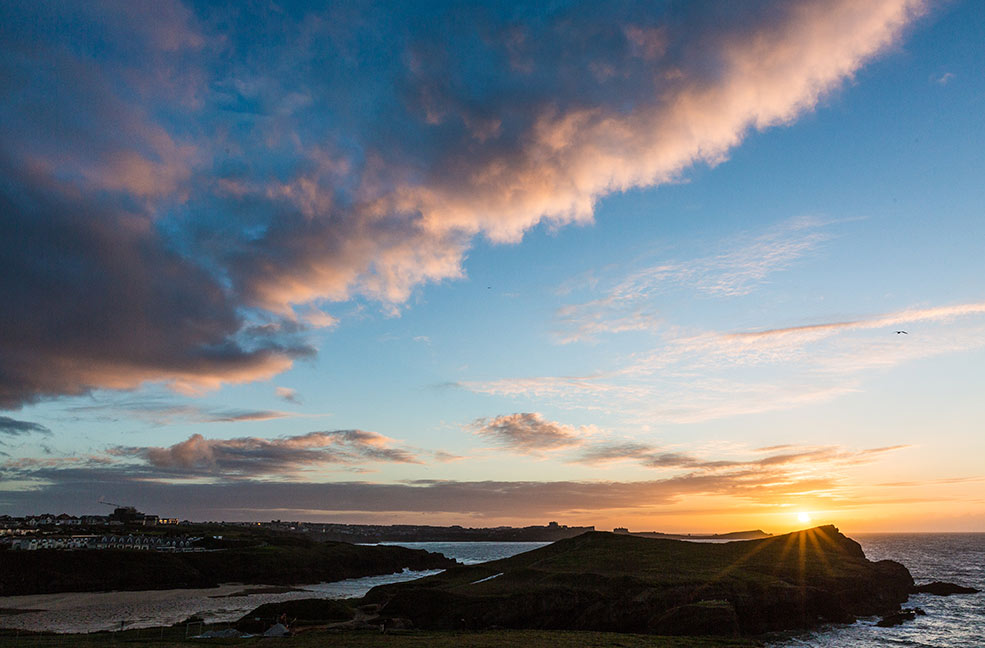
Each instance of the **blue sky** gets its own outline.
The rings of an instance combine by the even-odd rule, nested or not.
[[[165,3],[154,8],[50,3],[4,8],[5,99],[0,103],[4,217],[0,333],[0,512],[92,511],[101,497],[170,515],[200,518],[519,524],[558,521],[665,530],[789,529],[800,513],[859,530],[985,530],[981,434],[985,315],[984,275],[985,9],[975,2],[723,4],[561,6],[540,13],[497,3],[487,7],[357,5],[325,11],[298,3],[284,9]]]

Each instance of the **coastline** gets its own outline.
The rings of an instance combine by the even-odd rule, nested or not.
[[[227,583],[215,587],[159,590],[120,590],[97,592],[71,592],[0,597],[0,629],[51,632],[68,635],[103,631],[120,630],[122,620],[125,628],[148,628],[174,625],[194,615],[202,617],[206,623],[224,623],[236,620],[260,605],[304,598],[346,598],[362,595],[376,585],[413,579],[436,573],[436,570],[422,571],[406,570],[400,573],[373,576],[329,582],[283,586],[277,584]]]
[[[0,629],[33,630],[68,634],[120,629],[122,620],[126,628],[152,627],[177,623],[193,615],[206,613],[210,620],[223,621],[225,617],[247,612],[259,602],[271,602],[312,596],[312,591],[292,588],[287,592],[241,595],[245,591],[258,586],[239,583],[227,583],[216,587],[183,589],[88,592],[71,592],[0,597]],[[209,613],[209,606],[217,613]]]

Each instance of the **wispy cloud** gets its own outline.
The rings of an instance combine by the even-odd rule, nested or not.
[[[985,301],[947,306],[908,309],[849,321],[827,322],[761,330],[730,333],[707,333],[673,340],[673,356],[696,354],[707,361],[749,364],[781,362],[793,359],[829,365],[831,355],[838,356],[838,348],[826,348],[827,358],[818,353],[807,355],[811,349],[833,338],[839,345],[854,346],[858,339],[847,334],[879,330],[881,339],[871,349],[869,365],[877,365],[870,358],[883,358],[883,366],[895,365],[914,355],[935,355],[961,349],[974,348],[985,343],[969,330],[942,330],[934,325],[946,324],[959,319],[980,320],[985,314]],[[910,329],[902,338],[895,330]],[[643,365],[656,357],[643,360]]]
[[[973,303],[909,309],[839,321],[734,332],[690,332],[668,327],[652,349],[613,359],[610,367],[585,376],[543,376],[460,382],[461,387],[480,393],[543,400],[570,408],[602,408],[628,421],[640,423],[690,423],[789,408],[822,402],[864,389],[866,373],[885,370],[916,360],[985,347],[985,303]]]
[[[17,436],[35,433],[50,436],[52,431],[45,426],[34,422],[19,420],[4,416],[0,416],[0,435]]]
[[[736,296],[747,294],[766,281],[771,274],[787,269],[797,260],[812,252],[832,235],[825,229],[830,223],[811,218],[799,218],[782,223],[757,236],[744,234],[721,245],[721,252],[687,261],[669,261],[635,270],[602,290],[603,296],[585,302],[563,306],[555,312],[556,338],[562,343],[592,340],[599,334],[643,330],[655,330],[661,322],[655,302],[660,295],[674,288],[684,287],[711,295]],[[601,279],[595,277],[592,288],[597,289]]]
[[[852,450],[837,446],[781,446],[762,450],[773,451],[765,457],[736,457],[729,459],[712,459],[699,457],[694,454],[668,450],[646,443],[634,441],[610,441],[595,444],[584,449],[573,461],[585,464],[602,464],[621,461],[631,461],[648,468],[663,469],[686,469],[692,473],[732,471],[740,470],[745,471],[780,468],[792,470],[798,467],[814,472],[829,470],[839,467],[871,462],[883,455],[910,447],[906,445],[899,445],[857,450]]]
[[[125,417],[142,420],[155,425],[168,425],[180,422],[205,423],[228,423],[265,421],[296,416],[292,413],[276,410],[259,410],[210,406],[177,402],[174,397],[157,398],[150,396],[108,398],[89,405],[73,405],[64,409],[68,415],[75,418],[88,417],[104,420],[114,420]]]

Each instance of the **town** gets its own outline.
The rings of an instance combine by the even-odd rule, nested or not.
[[[370,525],[272,520],[268,522],[216,521],[197,522],[143,513],[132,506],[117,506],[110,515],[39,514],[20,517],[0,515],[0,550],[33,550],[50,549],[67,551],[91,549],[153,550],[160,551],[204,551],[207,544],[223,539],[223,528],[240,533],[252,529],[265,532],[300,534],[318,542],[343,542],[369,544],[381,542],[464,542],[485,541],[508,542],[550,542],[595,530],[594,526],[567,526],[553,521],[544,526],[476,528],[457,526],[403,525]]]

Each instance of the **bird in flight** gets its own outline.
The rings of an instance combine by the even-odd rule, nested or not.
[[[903,330],[898,330],[894,332],[897,334],[908,334],[908,332]]]

